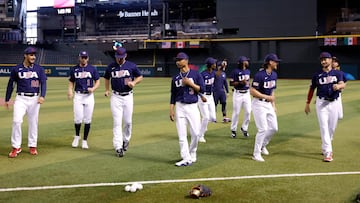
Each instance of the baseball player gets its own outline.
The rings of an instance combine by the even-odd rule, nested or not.
[[[234,86],[233,101],[233,106],[232,121],[230,129],[231,129],[231,137],[235,138],[237,134],[236,134],[238,123],[239,115],[242,108],[244,109],[244,116],[243,121],[241,127],[242,132],[245,137],[249,137],[248,129],[250,121],[251,111],[251,100],[249,91],[250,83],[250,76],[249,63],[249,59],[245,56],[240,56],[238,60],[238,67],[232,71],[230,78],[230,86]]]
[[[8,82],[5,100],[7,109],[9,108],[11,95],[14,88],[14,82],[16,85],[16,96],[14,104],[12,131],[11,139],[12,151],[7,155],[11,158],[15,157],[22,151],[21,147],[22,141],[22,132],[21,127],[24,115],[27,114],[28,120],[28,146],[31,155],[37,155],[38,153],[37,149],[38,129],[38,119],[40,107],[40,104],[43,104],[45,100],[47,79],[44,69],[42,67],[35,63],[36,57],[36,49],[33,47],[29,47],[24,50],[24,58],[23,63],[16,65],[11,71],[10,77]]]
[[[200,73],[190,69],[188,64],[189,58],[187,54],[183,52],[179,52],[175,58],[177,67],[181,71],[172,78],[171,86],[170,107],[170,120],[172,121],[176,120],[177,133],[178,133],[180,149],[181,161],[175,163],[176,166],[188,166],[197,161],[197,154],[198,140],[200,136],[200,128],[201,124],[200,117],[200,113],[197,105],[199,92],[204,92],[204,82]],[[191,137],[190,145],[188,144],[187,133],[187,127],[189,124]]]
[[[225,71],[227,66],[227,62],[228,61],[224,60],[222,61],[218,61],[217,63],[217,67],[215,75],[214,86],[214,93],[213,91],[214,96],[215,108],[216,109],[218,103],[220,102],[222,111],[223,119],[222,121],[225,123],[232,121],[227,117],[226,104],[227,97],[229,96],[229,90]]]
[[[337,57],[333,56],[332,64],[332,68],[336,70],[338,70],[342,72],[343,76],[343,79],[346,87],[347,78],[345,76],[344,72],[342,71],[341,70],[339,60]],[[338,103],[339,117],[339,119],[343,119],[343,110],[342,99],[341,94],[342,96],[342,91],[340,91],[338,99],[334,102],[337,102]]]
[[[143,77],[140,71],[135,63],[126,60],[127,54],[126,49],[122,47],[118,47],[115,53],[115,58],[116,62],[109,64],[106,69],[104,77],[105,79],[105,95],[107,98],[110,94],[110,79],[112,92],[110,103],[113,119],[113,145],[115,150],[118,157],[123,157],[125,152],[128,148],[132,133],[132,125],[133,103],[133,89],[136,85],[142,81]]]
[[[206,141],[204,137],[207,130],[207,126],[209,122],[216,122],[216,113],[214,100],[213,95],[213,91],[215,76],[216,60],[216,59],[210,57],[205,60],[207,69],[201,72],[201,75],[203,78],[205,86],[205,91],[203,95],[206,99],[205,103],[201,98],[198,100],[198,104],[200,111],[202,119],[201,124],[200,135],[199,142],[203,142],[205,143]]]
[[[278,130],[278,125],[276,113],[275,98],[275,93],[277,78],[277,73],[273,70],[277,70],[277,64],[281,61],[276,54],[267,54],[264,59],[264,63],[259,71],[255,75],[252,84],[250,88],[250,94],[254,97],[252,100],[252,106],[253,114],[256,126],[258,131],[257,132],[255,140],[253,156],[252,159],[256,161],[263,162],[265,161],[261,155],[269,155],[269,152],[266,147],[270,141],[272,137]]]
[[[80,133],[81,123],[84,122],[84,131],[82,143],[82,149],[88,149],[89,147],[87,141],[90,129],[94,107],[95,102],[94,99],[94,94],[93,94],[100,84],[100,80],[99,74],[96,68],[88,63],[89,59],[89,54],[85,51],[81,51],[79,54],[79,64],[71,68],[69,81],[68,88],[68,98],[69,100],[73,98],[73,102],[75,134],[74,139],[72,143],[72,147],[78,147],[79,142],[80,138]],[[75,91],[75,95],[74,97],[73,91]]]
[[[316,96],[316,110],[319,124],[322,143],[322,152],[324,156],[323,161],[327,162],[331,162],[333,160],[333,156],[332,141],[337,124],[338,120],[338,116],[333,115],[338,115],[339,107],[336,101],[339,97],[340,91],[345,88],[345,85],[342,72],[338,70],[332,69],[332,57],[330,53],[326,52],[322,52],[319,56],[322,69],[318,71],[313,75],[308,93],[307,98],[305,109],[305,113],[308,114],[310,113],[310,103],[313,96],[314,90],[317,89]]]

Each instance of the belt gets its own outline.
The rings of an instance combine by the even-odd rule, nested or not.
[[[91,92],[87,91],[75,91],[76,93],[81,94],[89,94]]]
[[[32,93],[18,92],[17,95],[23,96],[34,97],[32,96],[37,96],[40,94],[38,93]]]
[[[121,96],[126,96],[132,93],[134,91],[124,92],[118,92],[113,90],[113,92],[112,90],[113,94],[115,94]]]
[[[337,98],[329,98],[323,97],[319,97],[319,99],[325,100],[331,102],[337,100]]]
[[[235,90],[235,92],[240,93],[247,93],[249,91],[247,90]]]
[[[212,95],[212,92],[205,92],[205,95]]]
[[[266,102],[271,102],[267,100],[262,98],[257,98],[261,101]]]

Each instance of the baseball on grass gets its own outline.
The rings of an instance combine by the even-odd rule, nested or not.
[[[136,192],[137,188],[136,185],[133,184],[130,189],[130,192]]]
[[[125,187],[125,191],[129,192],[131,188],[131,186],[130,185],[126,185]]]
[[[143,185],[141,183],[137,183],[137,189],[142,190],[143,189]]]

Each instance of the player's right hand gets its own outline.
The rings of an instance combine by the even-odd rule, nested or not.
[[[107,97],[109,96],[109,91],[105,91],[105,92],[104,96]]]
[[[307,116],[310,112],[310,107],[308,103],[307,103],[305,107],[305,112]]]

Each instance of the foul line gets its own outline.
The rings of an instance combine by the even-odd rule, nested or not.
[[[0,188],[0,192],[24,191],[43,190],[57,189],[76,188],[94,187],[113,186],[126,185],[131,184],[135,182],[143,184],[149,184],[172,183],[188,182],[211,181],[221,181],[228,180],[251,179],[272,178],[293,177],[297,177],[318,176],[322,176],[345,175],[360,175],[360,171],[356,171],[352,172],[339,172],[317,173],[313,173],[291,174],[284,174],[262,175],[246,176],[224,177],[205,178],[189,179],[165,180],[141,181],[124,182],[112,183],[104,183],[82,184],[69,185],[47,186],[26,187],[4,188]]]

